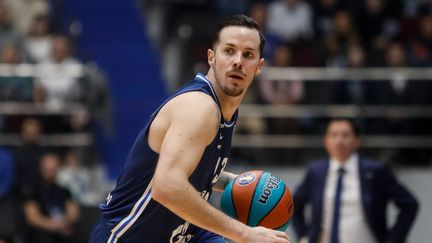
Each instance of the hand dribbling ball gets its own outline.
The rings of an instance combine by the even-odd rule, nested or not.
[[[260,171],[249,171],[239,175],[226,186],[221,198],[221,208],[223,212],[236,219],[250,226],[262,226],[273,229],[285,231],[289,224],[294,208],[292,195],[288,188],[282,180],[268,172]]]

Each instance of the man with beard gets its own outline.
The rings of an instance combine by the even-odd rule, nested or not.
[[[114,190],[108,195],[106,204],[101,206],[101,218],[92,233],[90,242],[168,242],[172,243],[189,242],[209,242],[216,243],[227,242],[224,237],[243,243],[290,242],[288,237],[284,232],[258,227],[249,227],[229,217],[210,205],[207,201],[213,190],[222,191],[228,183],[235,175],[224,171],[229,155],[232,135],[237,118],[237,109],[255,75],[260,74],[264,61],[262,53],[265,40],[256,22],[247,16],[237,15],[225,19],[216,26],[211,48],[207,51],[209,68],[207,75],[197,74],[195,78],[167,99],[153,114],[139,135],[127,159],[125,167]]]

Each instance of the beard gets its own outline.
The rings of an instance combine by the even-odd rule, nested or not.
[[[228,96],[235,97],[237,97],[243,94],[245,90],[245,89],[241,87],[236,84],[225,82],[227,83],[223,83],[222,81],[225,77],[224,73],[222,77],[221,77],[215,67],[216,67],[216,61],[215,59],[215,64],[213,68],[214,74],[216,81],[216,82],[219,87],[223,92],[225,94]]]
[[[219,80],[216,76],[216,81],[218,85],[224,93],[225,94],[232,97],[236,97],[242,95],[244,91],[244,89],[233,84],[225,84],[225,85],[219,81]]]

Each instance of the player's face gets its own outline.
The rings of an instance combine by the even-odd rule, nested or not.
[[[354,132],[349,122],[341,120],[342,121],[334,121],[329,124],[324,140],[325,146],[330,156],[340,161],[346,161],[350,156],[358,147],[360,142],[358,137]]]
[[[260,57],[260,53],[259,49],[260,41],[259,34],[257,30],[239,26],[230,26],[223,29],[220,33],[218,43],[215,45],[214,50],[208,49],[208,58],[209,64],[213,70],[217,85],[226,95],[235,97],[243,94],[247,89],[251,83],[255,75],[258,75],[261,71],[264,59]]]

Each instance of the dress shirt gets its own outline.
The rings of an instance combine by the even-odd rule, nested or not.
[[[358,154],[353,154],[344,162],[340,162],[333,158],[331,158],[325,186],[323,205],[323,209],[322,226],[320,238],[320,243],[326,243],[330,242],[334,201],[334,200],[338,175],[338,170],[342,165],[345,170],[343,181],[343,188],[341,196],[341,204],[339,224],[339,243],[375,243],[376,241],[368,225],[366,220],[362,203],[358,163]]]

